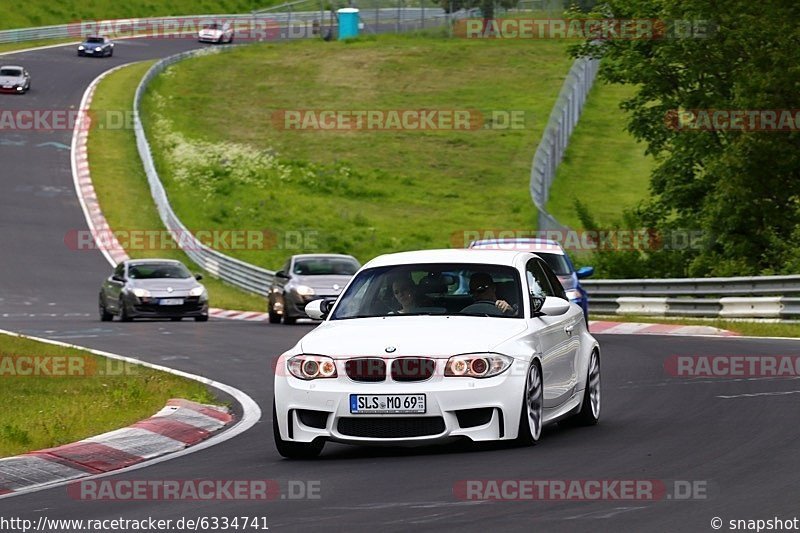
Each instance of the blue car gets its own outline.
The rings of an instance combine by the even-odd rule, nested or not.
[[[536,238],[513,238],[509,239],[487,239],[470,242],[469,248],[525,251],[535,253],[547,263],[558,277],[561,282],[570,301],[575,303],[583,309],[584,316],[588,324],[588,295],[580,284],[580,279],[587,278],[594,274],[594,267],[584,266],[576,271],[569,257],[558,242],[552,240]]]

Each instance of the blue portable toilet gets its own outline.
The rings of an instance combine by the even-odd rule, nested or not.
[[[342,8],[337,11],[339,26],[338,40],[340,40],[352,37],[357,37],[359,33],[359,9],[355,8]]]

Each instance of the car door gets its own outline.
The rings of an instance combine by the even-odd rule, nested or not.
[[[578,375],[577,371],[579,367],[578,360],[580,349],[581,329],[586,327],[582,308],[576,304],[570,306],[569,310],[563,315],[554,318],[561,318],[563,325],[563,329],[567,337],[566,344],[569,356],[570,370],[568,389],[570,397],[575,392],[578,382]],[[545,261],[541,259],[537,259],[553,290],[553,295],[568,302],[570,301],[558,277]]]
[[[125,283],[125,263],[119,263],[110,277],[105,281],[104,288],[106,305],[108,310],[118,311],[119,309],[118,302]]]
[[[569,337],[563,316],[542,316],[531,316],[531,329],[539,338],[539,345],[541,350],[542,370],[544,381],[544,408],[555,408],[567,401],[572,393],[571,387],[574,371],[574,363],[570,354]],[[549,279],[545,272],[539,259],[533,257],[526,265],[526,278],[528,286],[528,293],[531,298],[542,298],[556,295]]]

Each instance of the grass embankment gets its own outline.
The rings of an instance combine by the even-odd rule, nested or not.
[[[93,184],[105,216],[112,230],[119,231],[164,230],[163,226],[156,210],[138,153],[132,125],[128,119],[125,128],[118,128],[120,111],[130,116],[136,86],[152,62],[143,62],[122,69],[104,78],[96,90],[91,107],[95,116],[101,119],[92,124],[87,146]],[[209,292],[209,299],[212,306],[233,309],[264,311],[265,303],[264,298],[241,291],[207,275],[203,281]],[[177,259],[196,271],[201,270],[182,251],[160,248],[150,249],[135,249],[130,247],[126,250],[132,258],[155,257]],[[105,121],[110,118],[118,126],[112,129],[110,124]],[[107,109],[116,113],[104,113]]]
[[[304,252],[348,252],[365,261],[381,253],[421,248],[463,246],[463,231],[479,229],[535,229],[535,213],[529,194],[529,176],[532,157],[571,61],[565,52],[568,43],[555,41],[467,40],[428,35],[393,35],[366,38],[352,43],[312,41],[260,45],[180,63],[155,80],[143,104],[144,122],[155,150],[159,171],[179,216],[189,228],[247,229],[268,230],[275,233],[278,246],[266,251],[235,251],[239,258],[274,270],[290,254]],[[278,110],[399,110],[424,108],[441,110],[524,111],[524,128],[468,131],[288,131],[273,123]],[[307,237],[300,248],[288,235],[299,230]]]
[[[742,335],[759,337],[790,337],[795,338],[800,337],[800,324],[794,323],[761,322],[738,320],[706,319],[642,316],[634,315],[610,315],[606,316],[592,315],[589,320],[603,320],[625,322],[631,322],[690,325],[709,326],[736,332]]]
[[[215,403],[212,394],[200,383],[143,367],[115,361],[79,350],[42,343],[29,339],[0,334],[0,405],[4,406],[0,419],[0,458],[26,452],[65,444],[122,427],[151,416],[163,407],[169,398],[184,398],[204,403]]]
[[[588,207],[598,224],[606,228],[620,219],[623,210],[634,207],[638,202],[648,196],[649,177],[654,164],[653,158],[644,155],[645,145],[635,141],[632,135],[625,130],[627,114],[618,107],[622,100],[633,95],[635,88],[628,86],[607,84],[599,79],[593,87],[578,124],[572,135],[563,161],[558,169],[556,178],[550,191],[548,210],[559,222],[575,229],[583,227],[575,208],[575,199],[579,200]]]
[[[128,0],[124,2],[110,2],[103,0],[60,0],[56,2],[49,0],[28,0],[14,4],[13,10],[9,4],[3,11],[3,15],[0,19],[0,30],[72,23],[83,21],[203,14],[223,14],[248,13],[253,10],[280,3],[274,0]]]

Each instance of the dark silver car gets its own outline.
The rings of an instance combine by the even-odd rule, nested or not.
[[[298,318],[307,318],[304,308],[308,302],[319,299],[328,299],[335,300],[360,267],[359,263],[353,256],[336,254],[305,254],[292,256],[275,275],[269,291],[268,300],[269,323],[278,323],[283,319],[284,324],[294,324]]]
[[[170,318],[177,321],[185,317],[192,317],[197,321],[208,321],[208,294],[205,287],[196,281],[203,278],[199,275],[194,276],[180,261],[159,259],[129,260],[119,264],[108,279],[102,285],[99,296],[99,313],[102,321],[111,321],[116,314],[123,321],[129,321],[135,318]]]
[[[109,38],[102,36],[89,36],[77,47],[77,56],[83,56],[106,57],[113,57],[114,43]]]
[[[28,91],[31,86],[31,78],[29,73],[21,66],[2,66],[0,69],[0,92],[22,94]]]

